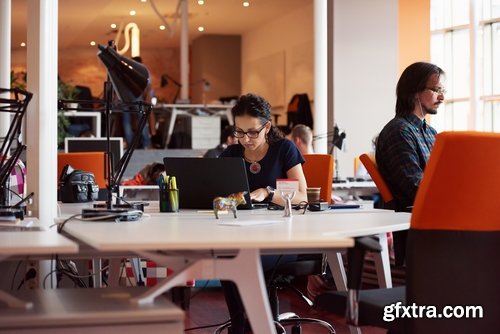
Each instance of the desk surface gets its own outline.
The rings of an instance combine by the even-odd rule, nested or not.
[[[76,243],[57,233],[56,228],[54,228],[41,231],[0,231],[0,257],[4,256],[19,255],[45,255],[59,253],[77,253],[79,248]]]
[[[280,249],[349,247],[353,245],[349,237],[374,234],[407,229],[409,225],[410,215],[404,213],[364,211],[346,213],[308,213],[304,215],[295,215],[291,221],[282,218],[283,212],[277,211],[257,210],[245,211],[239,210],[238,219],[234,220],[231,215],[222,215],[220,220],[216,220],[212,213],[202,213],[194,211],[186,211],[179,213],[154,214],[138,222],[102,223],[72,221],[65,224],[64,231],[100,251],[115,251],[178,250],[194,250],[217,249],[221,250],[238,249]],[[221,225],[221,223],[230,224],[234,222],[250,225],[246,226]]]

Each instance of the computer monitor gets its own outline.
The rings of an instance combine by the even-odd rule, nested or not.
[[[104,137],[100,138],[90,137],[65,137],[65,153],[74,152],[107,152],[107,139]],[[113,165],[115,170],[118,165],[119,161],[123,154],[123,137],[110,137],[110,144],[111,152],[113,156]]]

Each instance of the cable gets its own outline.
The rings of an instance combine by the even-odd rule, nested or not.
[[[65,224],[71,220],[76,218],[77,217],[81,215],[82,214],[74,214],[65,220],[61,223],[56,223],[50,226],[52,228],[53,226],[57,226],[57,232],[61,234],[64,227]]]
[[[15,279],[17,275],[17,273],[23,261],[21,260],[19,260],[15,270],[13,276],[11,283],[11,290],[14,290],[14,285]]]

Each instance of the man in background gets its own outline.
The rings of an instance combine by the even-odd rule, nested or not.
[[[292,129],[290,134],[290,138],[295,144],[303,156],[305,154],[311,154],[315,152],[312,145],[313,139],[313,134],[311,129],[307,125],[301,124],[296,124]]]
[[[444,71],[436,65],[423,62],[417,62],[407,67],[403,72],[397,84],[396,91],[397,98],[395,111],[396,115],[383,129],[380,133],[376,145],[376,159],[378,167],[382,176],[387,183],[395,199],[396,210],[408,210],[413,204],[418,187],[422,179],[424,170],[430,155],[437,133],[435,129],[426,123],[425,116],[437,114],[437,110],[444,99],[445,90],[441,80],[444,75]]]

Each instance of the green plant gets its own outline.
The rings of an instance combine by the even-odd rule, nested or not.
[[[15,73],[12,69],[10,73],[11,83],[11,88],[18,88],[24,90],[26,89],[26,72],[21,72]]]
[[[58,97],[59,99],[68,100],[73,100],[78,96],[79,92],[79,91],[75,86],[65,82],[63,80],[59,79],[58,80]]]

